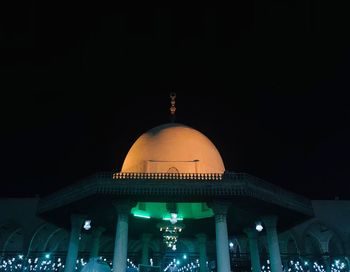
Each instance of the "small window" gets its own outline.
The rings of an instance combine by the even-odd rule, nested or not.
[[[170,167],[167,172],[168,173],[179,173],[178,169],[174,167]]]

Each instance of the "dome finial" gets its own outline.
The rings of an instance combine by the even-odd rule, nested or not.
[[[176,93],[174,92],[172,92],[170,93],[171,103],[170,111],[171,115],[171,122],[175,122],[175,113],[176,109],[175,104]]]

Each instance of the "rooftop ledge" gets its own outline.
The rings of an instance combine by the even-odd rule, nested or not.
[[[223,173],[141,173],[119,172],[99,172],[82,180],[45,197],[41,198],[38,209],[39,213],[67,205],[76,201],[81,200],[92,195],[113,195],[116,197],[135,197],[149,195],[163,196],[170,195],[172,196],[179,195],[190,197],[195,196],[205,199],[211,199],[215,198],[241,196],[251,197],[294,209],[300,211],[305,214],[312,214],[312,209],[310,200],[298,194],[291,192],[257,177],[246,173],[236,173],[227,171]]]

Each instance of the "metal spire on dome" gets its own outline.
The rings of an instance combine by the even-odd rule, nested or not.
[[[175,103],[176,94],[175,92],[171,92],[170,95],[171,100],[171,104],[170,111],[171,115],[170,119],[171,117],[171,122],[175,122],[175,114],[176,110]]]

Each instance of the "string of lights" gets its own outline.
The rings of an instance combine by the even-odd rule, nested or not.
[[[0,262],[0,271],[12,272],[35,271],[64,271],[64,267],[65,260],[63,258],[46,253],[46,254],[36,257],[25,259],[23,254],[19,254],[9,257],[1,257]],[[313,261],[306,259],[302,260],[291,260],[284,264],[283,271],[288,272],[308,271],[311,272],[325,272],[327,271],[325,263],[321,261]],[[171,267],[176,267],[176,271],[181,272],[194,272],[199,271],[200,264],[198,259],[194,260],[188,260],[187,255],[183,255],[183,260],[178,259],[174,259],[162,270],[165,272]],[[349,271],[346,261],[339,258],[332,261],[330,265],[330,272],[345,272]],[[75,270],[80,271],[88,262],[88,258],[81,258],[76,261],[76,265]],[[270,265],[270,261],[266,260],[261,267],[261,272],[271,272]],[[127,268],[138,270],[138,265],[128,258],[127,261]],[[101,261],[106,262],[111,268],[113,265],[112,261],[104,257],[99,257]],[[153,265],[153,259],[150,264]],[[182,262],[186,263],[180,266]]]

